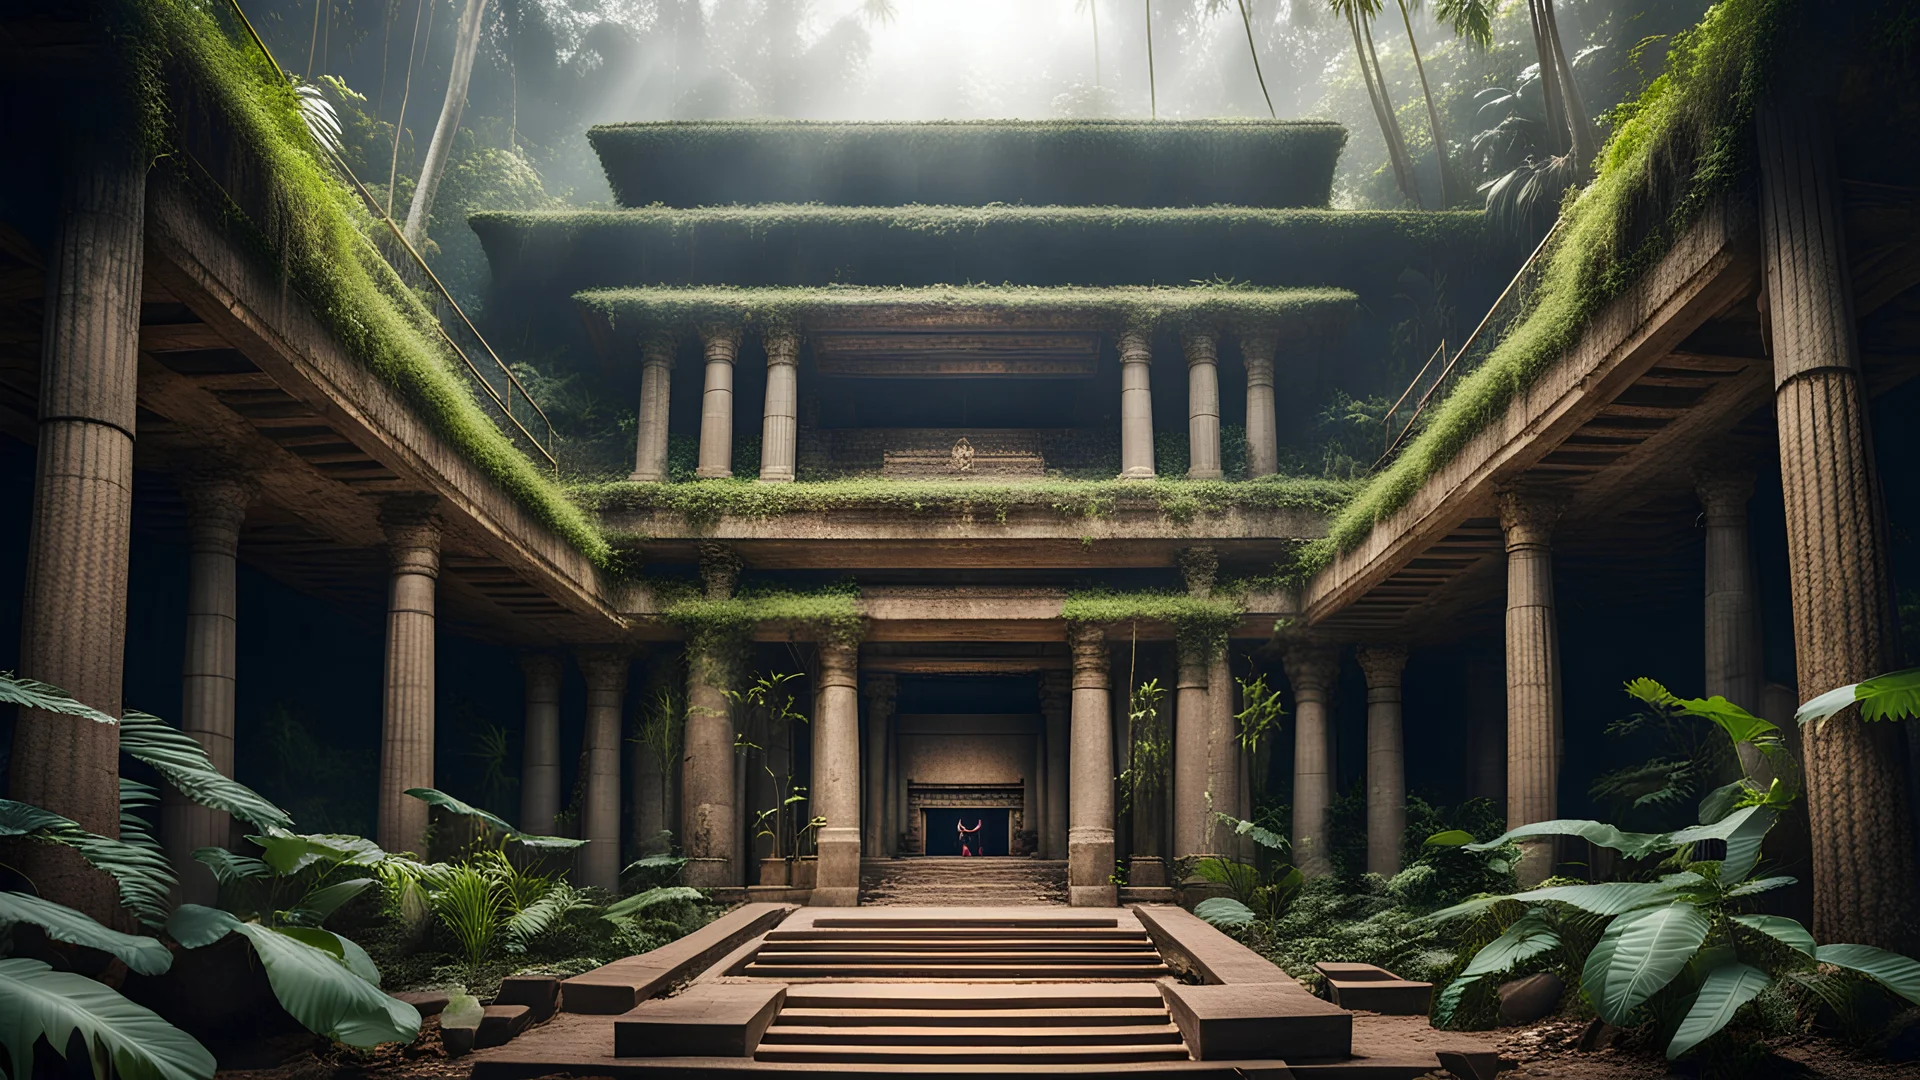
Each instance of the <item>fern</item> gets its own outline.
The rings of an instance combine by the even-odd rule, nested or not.
[[[503,950],[512,954],[523,954],[531,942],[559,925],[569,913],[594,907],[584,892],[562,881],[552,884],[538,900],[514,912],[507,920],[503,928],[505,939]]]

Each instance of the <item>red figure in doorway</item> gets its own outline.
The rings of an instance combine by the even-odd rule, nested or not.
[[[976,855],[969,844],[969,837],[980,832],[983,825],[983,820],[976,820],[976,825],[970,829],[965,827],[963,823],[956,823],[959,835],[960,849],[960,854],[964,857]]]

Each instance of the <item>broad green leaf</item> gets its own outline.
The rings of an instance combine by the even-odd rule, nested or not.
[[[1855,703],[1859,684],[1847,684],[1825,692],[1805,702],[1796,710],[1795,719],[1798,724],[1803,725],[1827,719]]]
[[[0,925],[27,923],[41,928],[50,939],[100,950],[118,958],[131,970],[142,975],[159,975],[169,970],[172,955],[156,938],[128,934],[109,928],[77,910],[26,893],[0,892]]]
[[[533,851],[569,851],[586,845],[589,841],[582,839],[521,833],[516,832],[509,837],[511,841]]]
[[[1249,925],[1255,921],[1255,913],[1241,901],[1228,897],[1210,897],[1195,905],[1193,912],[1196,916],[1217,927],[1235,927]]]
[[[1682,903],[1668,906],[1640,909],[1621,915],[1610,924],[1600,940],[1614,942],[1605,967],[1593,982],[1603,987],[1594,1005],[1603,1019],[1618,1026],[1627,1026],[1629,1014],[1672,980],[1683,969],[1703,943],[1712,922],[1693,905]],[[1586,971],[1592,973],[1599,948],[1589,955]]]
[[[118,724],[114,717],[77,701],[60,688],[39,681],[18,676],[12,672],[0,672],[0,705],[13,704],[23,708],[63,714],[107,724]]]
[[[348,834],[296,834],[274,829],[266,835],[248,836],[248,840],[262,848],[262,859],[280,875],[291,875],[319,862],[347,865],[376,865],[388,857],[372,840]]]
[[[1650,705],[1661,707],[1670,707],[1677,699],[1662,684],[1652,679],[1644,677],[1637,677],[1626,682],[1624,688],[1627,694]]]
[[[1854,944],[1838,944],[1818,947],[1815,958],[1821,963],[1834,965],[1868,976],[1911,1003],[1920,1005],[1920,962],[1902,955],[1870,946]]]
[[[657,854],[640,858],[628,864],[622,871],[622,875],[639,870],[659,870],[678,869],[684,867],[688,861],[686,857],[663,854]]]
[[[605,910],[604,916],[617,919],[627,917],[660,903],[675,901],[689,901],[702,899],[703,895],[698,889],[682,886],[653,888],[617,901]]]
[[[1216,814],[1221,821],[1232,826],[1235,835],[1249,837],[1262,847],[1272,850],[1287,851],[1291,850],[1291,843],[1289,839],[1249,820],[1241,819],[1225,814]]]
[[[524,952],[527,943],[545,933],[559,923],[569,912],[594,907],[581,892],[564,881],[557,881],[537,900],[511,915],[504,926],[506,937],[505,950],[514,953]]]
[[[1765,972],[1744,963],[1734,962],[1713,969],[1705,978],[1688,1013],[1673,1036],[1666,1053],[1668,1060],[1676,1059],[1723,1029],[1733,1018],[1739,1008],[1749,1002],[1773,981]]]
[[[1748,792],[1747,781],[1743,778],[1714,789],[1703,796],[1699,804],[1698,811],[1701,822],[1709,824],[1717,822],[1722,819],[1734,809],[1741,797]]]
[[[1559,935],[1540,912],[1530,912],[1510,926],[1505,933],[1481,949],[1461,971],[1461,977],[1506,973],[1519,963],[1557,947],[1560,943]]]
[[[1415,924],[1424,923],[1437,924],[1452,919],[1481,913],[1499,903],[1514,898],[1508,895],[1503,894],[1475,897],[1440,910],[1433,912],[1414,920]]]
[[[251,789],[219,773],[199,743],[187,734],[144,712],[128,709],[121,720],[120,751],[150,766],[186,798],[199,805],[226,812],[261,829],[291,828],[292,820],[286,812]]]
[[[1784,917],[1762,914],[1737,914],[1732,916],[1733,921],[1764,934],[1811,958],[1816,955],[1816,945],[1811,933],[1796,920]]]
[[[344,965],[345,961],[345,951],[340,939],[330,932],[320,928],[296,926],[282,926],[273,928],[277,932],[309,946],[325,952]]]
[[[334,936],[342,947],[345,962],[349,970],[375,987],[382,985],[382,976],[377,966],[365,949],[352,940],[336,933]]]
[[[219,941],[239,925],[239,920],[229,913],[219,909],[195,904],[181,904],[166,921],[165,932],[183,947],[189,949],[201,948]]]
[[[216,1059],[191,1037],[102,983],[71,972],[56,972],[43,962],[21,958],[0,959],[0,1047],[5,1048],[13,1077],[30,1075],[35,1041],[42,1038],[64,1057],[72,1033],[78,1030],[88,1046],[97,1080],[209,1080],[215,1075]]]
[[[1667,902],[1674,898],[1675,886],[1666,882],[1609,882],[1607,883],[1547,887],[1514,894],[1511,898],[1520,902],[1559,901],[1598,915],[1617,915],[1634,909]]]
[[[302,898],[298,906],[299,910],[310,914],[316,924],[376,882],[371,878],[357,878],[339,882],[314,890]]]
[[[1458,847],[1474,843],[1472,834],[1464,830],[1455,829],[1440,832],[1428,837],[1424,842],[1425,846]]]
[[[487,811],[433,788],[413,788],[405,790],[405,794],[425,802],[431,807],[437,807],[460,816],[474,817],[503,834],[512,835],[518,831],[503,819]]]
[[[63,816],[18,801],[0,799],[0,836],[29,836],[73,848],[91,865],[115,879],[122,904],[148,925],[158,926],[166,921],[170,894],[177,883],[170,864],[162,853],[90,832]]]
[[[1778,820],[1778,811],[1766,806],[1748,806],[1735,811],[1714,824],[1694,826],[1668,835],[1668,843],[1673,846],[1695,843],[1705,840],[1724,840],[1727,846],[1727,853],[1722,865],[1720,880],[1727,885],[1737,883],[1751,871],[1758,857],[1764,836]]]
[[[1640,857],[1662,847],[1667,838],[1660,834],[1625,833],[1610,824],[1588,820],[1561,819],[1528,824],[1515,828],[1488,842],[1464,845],[1464,849],[1470,851],[1485,851],[1520,839],[1543,836],[1572,835],[1631,857]]]
[[[1435,1007],[1435,1026],[1445,1027],[1450,1024],[1467,989],[1479,982],[1479,977],[1456,977],[1448,983],[1437,999]]]
[[[385,1042],[411,1042],[418,1034],[421,1019],[414,1007],[390,997],[349,966],[343,938],[309,928],[272,929],[255,923],[244,923],[225,912],[196,905],[182,905],[168,924],[168,932],[186,948],[209,944],[234,931],[246,936],[267,973],[270,985],[283,1008],[307,1029],[352,1046],[369,1047]],[[304,935],[323,934],[342,950],[340,954],[302,939]]]
[[[262,860],[248,856],[239,855],[220,847],[203,847],[193,851],[193,858],[209,868],[218,882],[224,884],[243,879],[265,878],[273,875],[273,869]]]
[[[1730,897],[1740,897],[1754,895],[1796,883],[1797,879],[1790,876],[1776,876],[1743,882],[1730,889],[1727,894]]]
[[[1743,708],[1718,695],[1705,699],[1673,699],[1669,704],[1680,712],[1710,720],[1718,726],[1736,743],[1752,741],[1760,736],[1779,731],[1778,727],[1766,720],[1750,714]]]
[[[1856,698],[1860,701],[1862,720],[1873,721],[1909,719],[1920,715],[1920,667],[1877,676],[1857,685]]]

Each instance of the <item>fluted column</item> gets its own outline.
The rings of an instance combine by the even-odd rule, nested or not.
[[[623,702],[630,664],[627,655],[613,650],[595,650],[581,653],[579,660],[587,691],[583,750],[586,761],[584,798],[581,816],[581,838],[588,841],[577,860],[579,885],[598,888],[618,890],[621,861],[620,813],[621,807],[621,746]]]
[[[674,343],[671,338],[651,337],[643,343],[641,380],[635,470],[628,479],[635,482],[665,482],[668,478],[668,430],[671,394],[671,374],[674,364]]]
[[[704,633],[689,640],[687,650],[689,678],[682,765],[682,847],[688,863],[682,877],[693,887],[725,887],[743,884],[733,878],[740,827],[735,815],[736,802],[734,756],[735,729],[727,691],[732,687],[736,663],[735,642],[721,633]],[[710,543],[701,548],[701,568],[708,600],[725,600],[732,596],[740,567],[739,559],[726,547]]]
[[[20,674],[61,687],[86,704],[118,717],[121,711],[143,240],[145,161],[133,137],[117,142],[93,116],[88,124],[68,128],[61,185],[61,205],[52,240],[41,360],[37,455],[21,622]],[[118,727],[45,712],[21,710],[14,732],[10,774],[11,797],[63,814],[95,833],[118,836]],[[41,896],[74,906],[101,920],[119,918],[114,885],[67,848],[34,844],[21,851],[19,868],[33,880]]]
[[[1043,831],[1040,836],[1040,851],[1043,858],[1054,860],[1066,858],[1068,839],[1069,773],[1068,750],[1072,695],[1071,678],[1062,672],[1050,672],[1042,675],[1040,691],[1045,767]]]
[[[1221,822],[1216,814],[1240,816],[1240,788],[1243,770],[1235,719],[1235,691],[1226,644],[1223,640],[1208,663],[1209,700],[1208,769],[1206,807],[1206,850],[1212,854],[1233,855],[1239,845],[1230,825]]]
[[[1706,695],[1718,695],[1758,715],[1764,678],[1757,601],[1748,537],[1746,508],[1755,484],[1752,473],[1718,473],[1697,477],[1696,488],[1703,510],[1705,539],[1704,684]],[[1750,775],[1761,763],[1751,745],[1741,744],[1742,763]]]
[[[811,795],[812,813],[825,821],[818,831],[817,882],[809,902],[817,906],[854,906],[858,904],[861,850],[857,681],[857,646],[825,641],[819,647],[818,715],[815,720]]]
[[[797,448],[797,367],[799,347],[798,337],[790,331],[777,331],[765,335],[765,346],[768,366],[763,421],[760,480],[764,482],[788,482],[794,480]]]
[[[201,745],[219,773],[233,776],[237,626],[237,548],[240,529],[254,490],[243,478],[230,475],[191,475],[182,487],[188,506],[190,546],[181,721],[183,731]],[[193,850],[209,846],[227,846],[231,822],[228,813],[197,805],[168,785],[162,795],[162,835],[180,883],[181,902],[211,905],[217,898],[217,884],[207,869],[192,858]]]
[[[1217,336],[1211,332],[1192,332],[1184,338],[1185,357],[1188,366],[1189,464],[1188,477],[1194,479],[1216,479],[1221,477],[1220,410],[1218,375]]]
[[[1069,628],[1069,644],[1072,652],[1071,749],[1067,854],[1070,905],[1086,907],[1111,907],[1117,903],[1117,891],[1111,880],[1115,865],[1113,779],[1115,775],[1109,695],[1109,651],[1103,630],[1075,624]]]
[[[1241,339],[1241,349],[1247,372],[1246,415],[1245,427],[1248,453],[1248,476],[1257,478],[1278,473],[1277,425],[1275,409],[1275,339],[1270,335],[1251,335]]]
[[[1121,479],[1151,479],[1155,476],[1150,376],[1151,352],[1150,339],[1143,331],[1127,331],[1120,336],[1118,346],[1121,365]]]
[[[1785,508],[1799,691],[1802,700],[1895,668],[1899,654],[1885,537],[1886,524],[1869,432],[1828,116],[1811,100],[1782,98],[1764,104],[1758,118],[1762,240]],[[1912,916],[1913,873],[1903,724],[1863,723],[1852,708],[1802,732],[1812,841],[1816,939],[1894,947]]]
[[[557,656],[541,653],[522,653],[519,660],[523,674],[525,719],[521,777],[522,799],[518,824],[521,829],[536,834],[551,834],[561,807],[561,768],[559,743],[561,662]]]
[[[1509,828],[1557,817],[1557,780],[1561,756],[1561,710],[1559,662],[1550,535],[1563,509],[1563,501],[1555,495],[1511,490],[1500,493],[1499,504],[1508,564],[1508,586],[1506,606],[1507,750],[1508,755],[1507,822]],[[1522,860],[1516,871],[1523,885],[1535,885],[1553,872],[1554,841],[1543,839],[1521,842]]]
[[[385,851],[426,854],[424,838],[429,817],[427,804],[404,793],[409,789],[434,786],[436,582],[439,570],[440,529],[433,497],[401,496],[390,499],[380,511],[392,566],[386,636],[385,684],[377,841]]]
[[[733,475],[731,457],[732,444],[734,367],[740,336],[736,328],[715,326],[703,330],[704,382],[696,475],[700,479],[729,478]]]
[[[1357,660],[1365,675],[1367,687],[1367,780],[1368,872],[1390,877],[1400,871],[1401,844],[1406,830],[1406,794],[1402,702],[1402,677],[1408,654],[1403,646],[1370,646],[1357,650]]]
[[[1209,652],[1204,642],[1181,642],[1179,646],[1172,779],[1173,815],[1173,859],[1208,853],[1208,806],[1209,754],[1213,723],[1209,690]]]
[[[870,677],[865,688],[868,708],[866,750],[861,763],[865,784],[865,793],[862,802],[862,815],[865,823],[864,850],[878,856],[885,849],[885,803],[888,732],[891,725],[897,696],[897,681],[892,675],[876,675]]]
[[[1327,814],[1331,804],[1333,785],[1331,751],[1330,695],[1338,673],[1338,652],[1333,647],[1314,644],[1288,645],[1284,655],[1284,668],[1294,695],[1295,732],[1292,849],[1295,863],[1306,876],[1324,876],[1332,871],[1326,845]]]

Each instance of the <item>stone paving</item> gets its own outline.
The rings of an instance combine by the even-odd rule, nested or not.
[[[861,906],[890,907],[909,905],[992,906],[1064,905],[1067,901],[1067,862],[1021,857],[911,857],[892,859],[867,859],[862,863]]]

